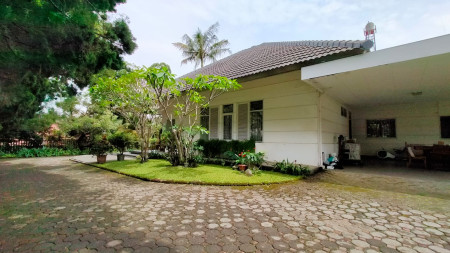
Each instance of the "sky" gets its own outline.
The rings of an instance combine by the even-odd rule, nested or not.
[[[397,0],[393,1],[335,0],[183,0],[128,0],[127,3],[119,5],[116,13],[111,17],[126,17],[138,45],[137,50],[131,55],[124,56],[126,61],[138,66],[149,66],[156,62],[164,62],[170,65],[172,72],[179,76],[195,70],[195,63],[189,63],[181,66],[182,57],[181,52],[171,44],[180,41],[184,34],[192,35],[199,27],[203,32],[214,23],[219,21],[220,27],[217,34],[219,39],[229,39],[232,54],[265,42],[312,40],[364,40],[363,30],[368,21],[375,23],[377,29],[376,38],[377,50],[448,34],[450,33],[450,0]]]

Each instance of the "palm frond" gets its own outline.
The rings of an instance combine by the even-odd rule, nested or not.
[[[182,52],[182,56],[185,57],[180,64],[185,64],[188,62],[195,62],[195,69],[199,65],[203,66],[206,60],[216,61],[216,57],[220,56],[222,54],[227,52],[231,53],[230,48],[226,48],[229,44],[228,40],[219,41],[217,35],[214,33],[217,33],[219,26],[218,22],[209,27],[204,33],[198,28],[196,32],[191,37],[186,34],[182,36],[182,41],[185,43],[177,42],[172,44]]]

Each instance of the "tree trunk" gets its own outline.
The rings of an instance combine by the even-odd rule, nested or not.
[[[181,135],[178,130],[173,130],[173,132],[175,139],[176,145],[178,152],[179,165],[180,164],[182,164],[184,167],[185,162],[184,151],[182,143]]]

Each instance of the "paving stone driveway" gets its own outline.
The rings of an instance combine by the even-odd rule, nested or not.
[[[243,187],[239,188],[164,184],[147,182],[71,162],[64,158],[0,160],[0,252],[75,252],[231,252],[450,252],[450,227],[449,200],[436,198],[394,193],[308,181],[279,186]]]

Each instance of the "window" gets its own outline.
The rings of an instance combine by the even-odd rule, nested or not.
[[[396,137],[396,128],[395,119],[386,119],[382,120],[367,120],[367,137],[379,137],[392,138]]]
[[[233,113],[233,104],[228,104],[230,105],[224,105],[223,108],[223,113]]]
[[[260,101],[256,101],[250,102],[250,127],[251,139],[253,139],[258,142],[262,142],[263,138],[263,102],[261,99]]]
[[[228,104],[230,105],[224,105],[223,108],[223,139],[226,140],[231,140],[232,138],[232,128],[233,108],[233,104]]]
[[[209,108],[204,108],[201,110],[200,121],[201,126],[205,128],[209,131]],[[210,139],[209,138],[208,134],[204,133],[206,134],[201,134],[200,138],[206,140]]]
[[[450,116],[442,116],[441,118],[440,116],[441,132],[441,138],[450,138]]]

